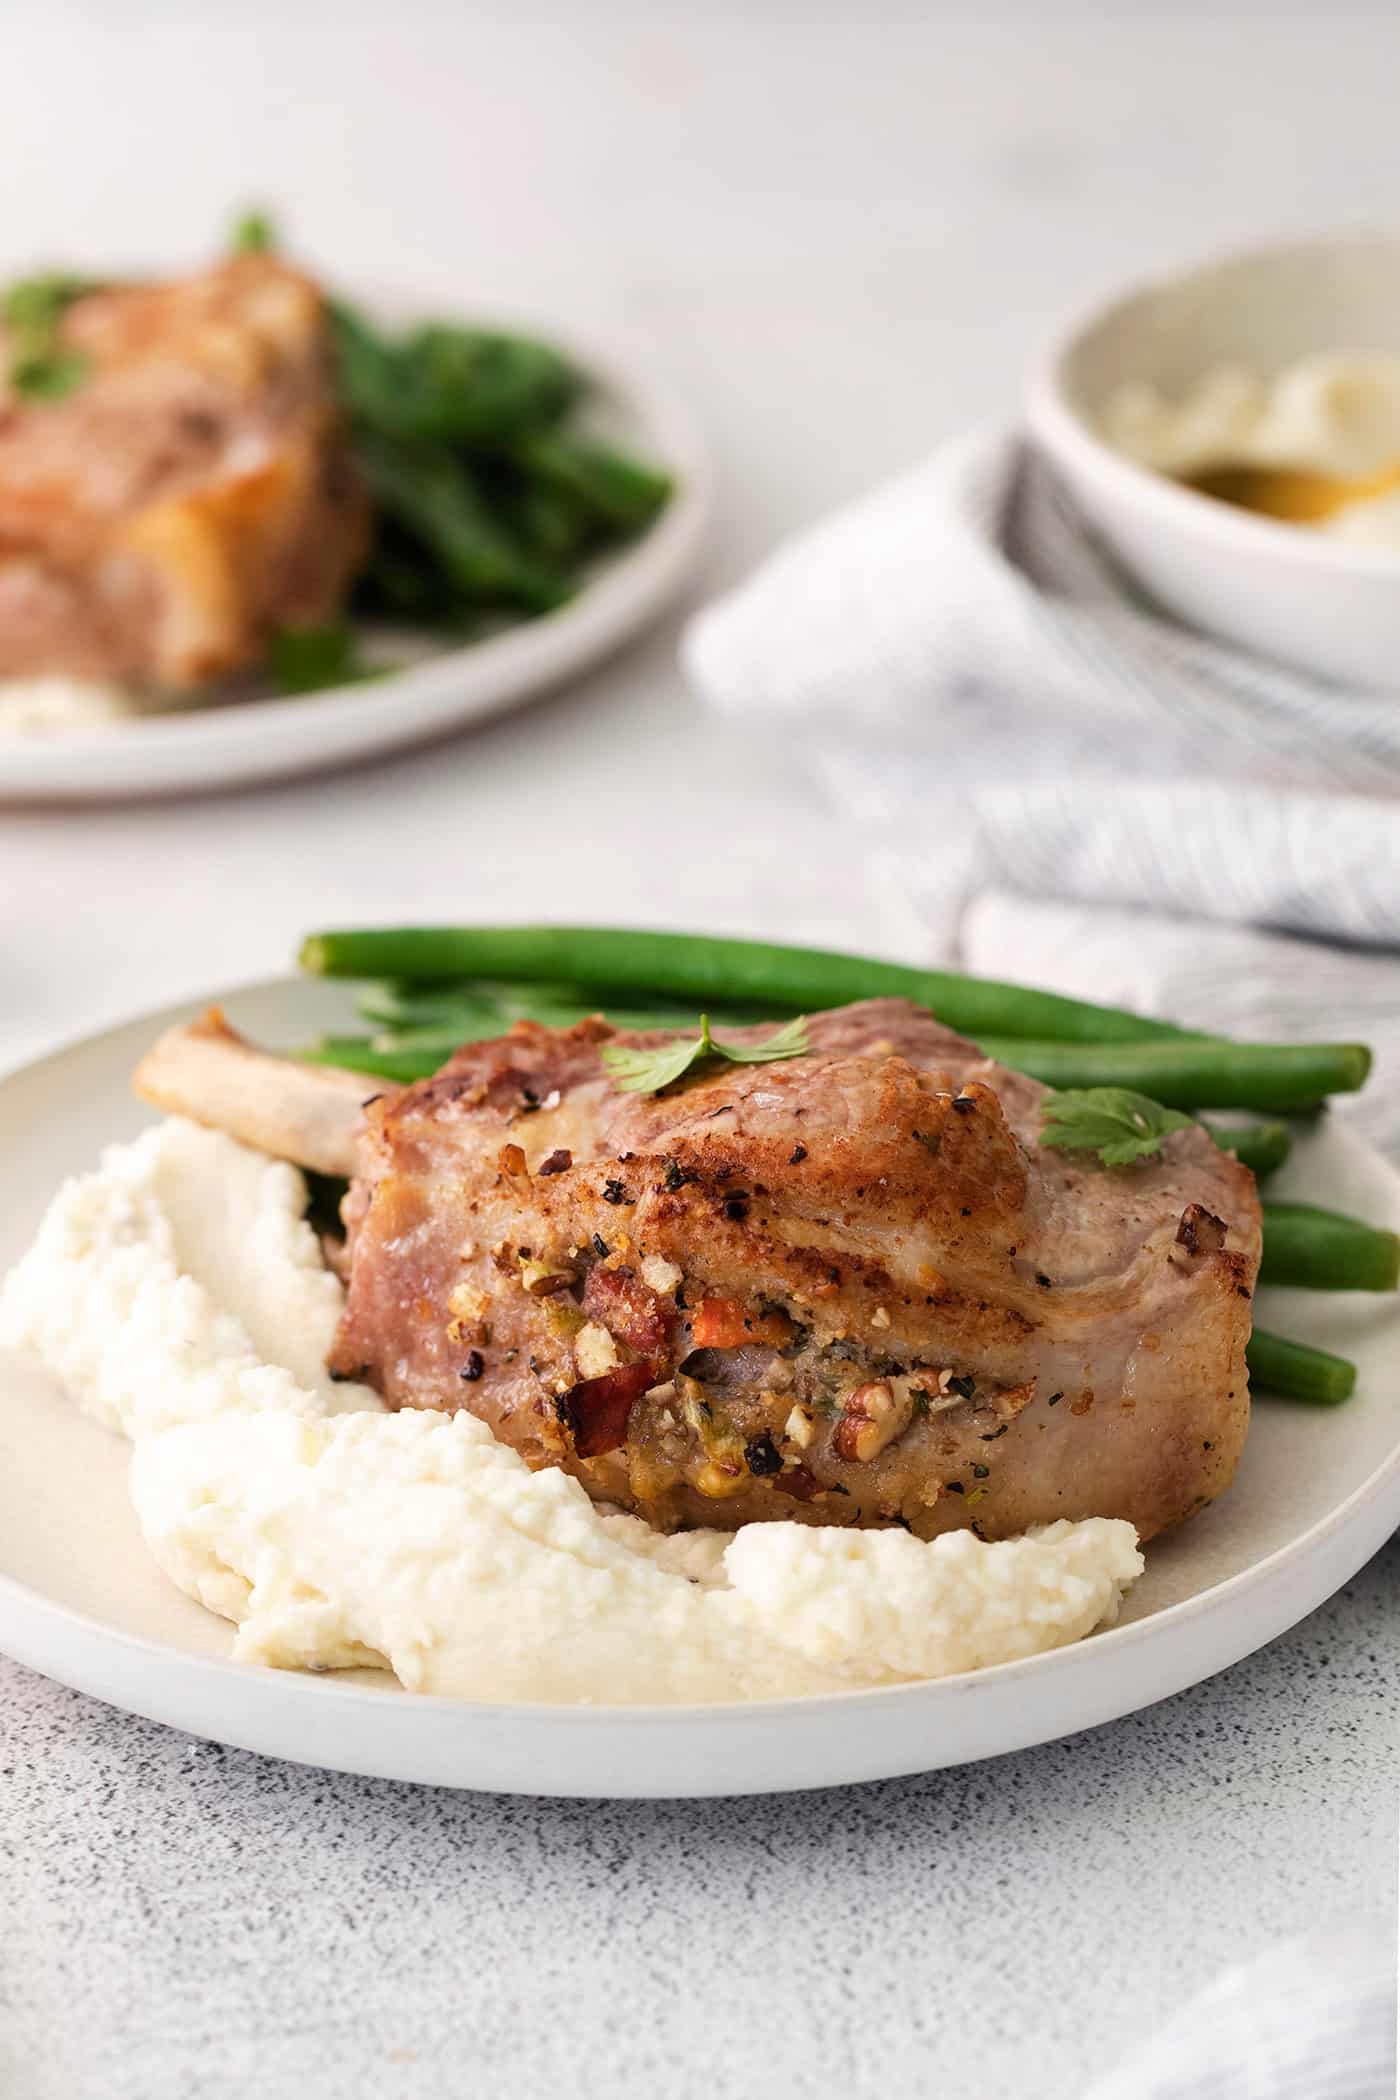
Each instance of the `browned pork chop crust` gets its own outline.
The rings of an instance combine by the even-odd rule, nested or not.
[[[713,1069],[657,1098],[620,1093],[599,1063],[605,1042],[662,1043],[590,1020],[562,1032],[523,1022],[502,1040],[465,1047],[434,1077],[368,1106],[361,1175],[346,1203],[353,1269],[333,1368],[372,1381],[392,1406],[468,1407],[535,1465],[563,1465],[596,1497],[637,1511],[662,1528],[782,1517],[837,1524],[904,1523],[923,1536],[969,1525],[991,1539],[1055,1518],[1128,1517],[1145,1537],[1192,1514],[1229,1484],[1249,1420],[1244,1352],[1261,1240],[1254,1177],[1195,1128],[1169,1136],[1159,1159],[1115,1172],[1038,1146],[1040,1085],[997,1065],[913,1005],[882,999],[815,1016],[810,1054],[778,1064]]]
[[[316,623],[335,610],[367,546],[368,506],[343,440],[322,296],[313,283],[268,256],[249,256],[179,282],[112,287],[77,299],[61,323],[62,350],[83,360],[81,380],[61,398],[29,400],[0,382],[0,677],[64,672],[174,692],[197,687],[258,662],[275,626]],[[0,373],[9,371],[9,347],[0,336]]]

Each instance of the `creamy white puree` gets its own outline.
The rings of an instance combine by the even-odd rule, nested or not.
[[[470,1415],[386,1411],[366,1388],[330,1383],[321,1368],[342,1298],[306,1222],[303,1177],[223,1136],[173,1119],[106,1153],[100,1171],[69,1182],[55,1199],[31,1249],[0,1289],[0,1342],[32,1348],[82,1407],[134,1440],[130,1487],[143,1535],[160,1566],[184,1591],[237,1624],[236,1656],[281,1666],[387,1665],[408,1688],[485,1700],[675,1702],[785,1696],[942,1675],[1056,1648],[1111,1620],[1143,1564],[1131,1525],[1103,1519],[1057,1525],[993,1546],[962,1533],[924,1544],[901,1532],[847,1532],[780,1523],[662,1538],[632,1516],[602,1512],[559,1470],[534,1472]]]
[[[54,675],[0,681],[0,737],[43,737],[117,726],[144,710],[131,695],[112,685]]]
[[[1229,466],[1286,468],[1362,486],[1355,498],[1311,526],[1362,545],[1400,547],[1400,503],[1394,491],[1373,492],[1364,485],[1400,466],[1400,355],[1331,351],[1302,359],[1271,379],[1238,366],[1220,366],[1208,371],[1176,401],[1147,382],[1126,383],[1110,397],[1099,418],[1101,433],[1118,450],[1155,471],[1182,478]]]

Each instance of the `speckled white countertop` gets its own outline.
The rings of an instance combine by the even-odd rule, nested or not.
[[[1306,1625],[1222,1678],[1096,1734],[980,1767],[849,1792],[695,1805],[552,1804],[433,1793],[260,1762],[136,1722],[0,1661],[0,2093],[13,2100],[449,2100],[555,2093],[664,2100],[819,2094],[1077,2100],[1087,2080],[1228,1960],[1341,1913],[1393,1920],[1400,1551],[1394,1545]],[[197,254],[244,199],[281,200],[306,251],[334,271],[435,289],[445,302],[557,317],[630,344],[691,397],[713,438],[723,488],[711,583],[736,576],[777,539],[970,419],[1006,409],[1028,346],[1096,290],[1178,255],[1286,226],[1393,213],[1400,159],[1392,109],[1400,20],[1380,7],[1034,5],[681,7],[302,0],[14,0],[0,77],[0,201],[14,261]],[[824,819],[792,753],[756,748],[695,712],[674,672],[672,627],[562,696],[459,742],[324,781],[161,807],[0,813],[0,1065],[135,1009],[281,968],[304,926],[373,916],[568,914],[750,928],[912,952],[918,928]]]
[[[1396,1685],[1400,1682],[1400,1542],[1299,1629],[1219,1679],[1109,1728],[992,1763],[859,1789],[703,1803],[557,1803],[455,1794],[304,1770],[186,1739],[0,1665],[5,1903],[0,1908],[0,2089],[21,2100],[362,2100],[568,2094],[590,2100],[744,2100],[756,2095],[936,2095],[938,2100],[1076,2100],[1088,2078],[1223,1966],[1277,1939],[1370,1910],[1385,1929],[1394,1870]]]

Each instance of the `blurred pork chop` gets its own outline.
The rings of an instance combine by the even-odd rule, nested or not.
[[[76,297],[63,314],[55,342],[77,379],[53,398],[33,397],[8,379],[20,345],[0,342],[0,677],[72,674],[169,694],[194,690],[258,663],[278,626],[313,624],[335,613],[368,543],[368,504],[344,443],[323,299],[313,282],[269,256],[249,255],[176,282],[115,286]]]

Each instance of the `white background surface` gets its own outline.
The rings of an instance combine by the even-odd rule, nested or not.
[[[1400,1558],[1393,1551],[1307,1627],[1219,1683],[1078,1743],[923,1782],[744,1808],[552,1809],[326,1779],[194,1747],[0,1667],[0,2068],[21,2100],[277,2095],[536,2093],[554,2081],[597,2095],[933,2092],[957,2100],[1028,2090],[1058,2100],[1225,1960],[1345,1907],[1390,1914]],[[1400,17],[1384,5],[1330,7],[695,7],[184,4],[10,4],[0,79],[0,223],[15,262],[194,257],[244,199],[267,198],[322,265],[524,315],[556,315],[645,351],[707,421],[722,479],[711,583],[737,576],[781,535],[1013,395],[1025,351],[1060,316],[1125,275],[1254,233],[1392,214],[1400,191]],[[663,632],[571,693],[475,737],[318,784],[110,812],[0,812],[0,1060],[139,1007],[282,966],[305,926],[374,916],[547,914],[729,925],[916,953],[918,929],[824,822],[795,751],[757,751],[689,706]]]

